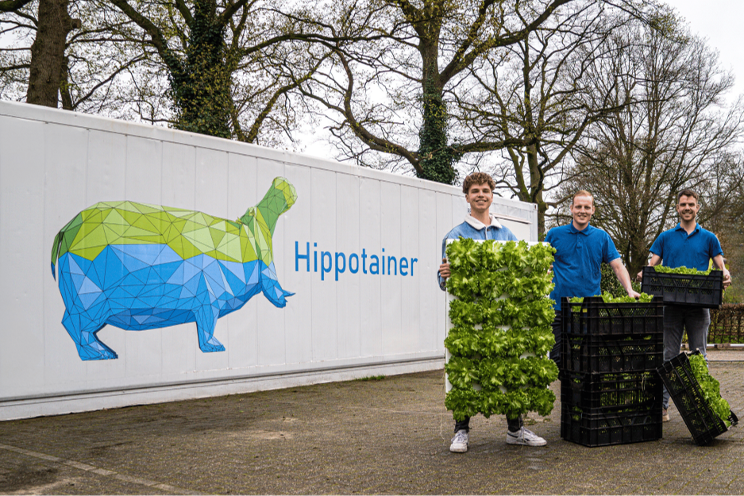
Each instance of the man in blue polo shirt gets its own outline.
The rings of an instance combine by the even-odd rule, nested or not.
[[[723,253],[720,243],[715,235],[699,226],[696,221],[696,216],[699,209],[698,194],[692,190],[686,189],[679,193],[676,207],[680,220],[675,228],[665,231],[655,240],[650,250],[652,255],[649,266],[662,264],[670,268],[685,267],[704,271],[708,270],[711,258],[715,267],[722,270],[724,279],[723,283],[725,289],[731,282],[730,272],[724,266]],[[703,355],[707,355],[706,351],[708,330],[710,319],[709,309],[682,305],[664,305],[664,362],[668,361],[679,354],[685,328],[686,328],[690,349],[699,349]],[[663,402],[663,421],[669,421],[668,411],[669,393],[664,387]],[[637,277],[642,279],[642,270]]]
[[[443,261],[438,270],[438,280],[440,288],[444,290],[446,286],[446,279],[450,277],[450,267],[445,257],[446,241],[450,239],[469,238],[479,240],[517,241],[517,238],[508,227],[502,226],[496,218],[490,212],[490,207],[493,201],[493,191],[495,184],[490,175],[480,172],[476,172],[466,177],[463,183],[463,189],[466,201],[470,206],[471,213],[466,216],[464,222],[453,228],[444,238],[442,244],[442,251]],[[543,446],[547,444],[545,440],[525,427],[521,415],[516,418],[507,418],[507,431],[506,440],[507,444],[530,446]],[[455,421],[454,436],[451,443],[450,451],[460,453],[467,452],[469,443],[469,416],[461,421]]]
[[[637,298],[639,294],[632,289],[630,277],[610,236],[603,230],[590,225],[590,220],[595,210],[592,195],[583,189],[574,195],[570,208],[573,220],[570,224],[553,228],[547,233],[545,241],[551,244],[556,250],[553,267],[555,288],[550,296],[555,302],[554,306],[556,313],[553,327],[556,343],[549,356],[560,366],[561,320],[560,312],[562,297],[581,297],[601,295],[601,262],[608,263],[629,296]]]

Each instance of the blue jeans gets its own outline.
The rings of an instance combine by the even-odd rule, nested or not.
[[[691,351],[698,349],[707,358],[706,348],[710,318],[709,309],[679,305],[664,305],[664,363],[679,355],[684,331],[687,331],[689,347]],[[668,408],[670,394],[664,386],[663,393],[663,408]]]

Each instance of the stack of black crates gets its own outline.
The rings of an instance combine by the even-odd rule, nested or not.
[[[605,303],[601,297],[585,297],[582,303],[570,303],[569,298],[563,298],[561,304],[562,329],[561,344],[561,438],[589,447],[613,445],[655,440],[662,438],[662,381],[655,370],[663,364],[663,298],[655,297],[651,303]]]

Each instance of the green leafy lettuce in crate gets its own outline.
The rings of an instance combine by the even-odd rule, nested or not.
[[[610,292],[606,292],[601,295],[604,302],[608,304],[621,303],[650,303],[653,299],[653,295],[649,295],[645,293],[641,293],[639,298],[637,299],[628,295],[615,297]],[[571,297],[568,302],[578,304],[583,303],[584,297]]]
[[[729,418],[730,414],[730,404],[720,396],[720,382],[710,375],[704,356],[699,353],[688,356],[692,373],[700,385],[705,400],[713,412],[721,418],[728,429],[731,425]]]
[[[683,266],[675,268],[665,267],[667,266],[655,265],[654,270],[659,273],[673,274],[694,275],[708,275],[714,270],[721,270],[712,267],[705,271],[700,271],[696,269]]]
[[[447,255],[452,276],[447,280],[447,289],[456,299],[450,303],[449,315],[452,326],[444,344],[451,356],[445,367],[452,389],[447,393],[445,404],[458,420],[481,412],[487,417],[493,414],[504,414],[511,419],[532,410],[547,416],[552,410],[556,395],[546,387],[558,377],[558,367],[547,356],[555,342],[551,327],[554,316],[553,303],[548,297],[553,288],[552,275],[548,271],[553,261],[554,248],[545,244],[529,245],[525,242],[478,241],[460,238],[447,246]]]

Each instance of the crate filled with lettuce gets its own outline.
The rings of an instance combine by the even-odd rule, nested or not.
[[[533,411],[543,416],[550,415],[556,396],[547,386],[558,377],[558,367],[547,356],[555,341],[551,327],[554,313],[549,295],[553,287],[550,268],[555,250],[548,244],[507,241],[480,241],[460,238],[449,243],[446,250],[452,276],[447,280],[448,302],[448,332],[445,340],[446,356],[446,406],[457,420],[480,413],[486,416],[501,414],[511,418]]]
[[[615,297],[608,293],[601,296],[581,298],[563,298],[561,308],[563,322],[561,345],[562,368],[568,373],[582,373],[633,372],[655,371],[663,362],[663,303],[661,298],[643,294],[639,300],[628,297]]]
[[[655,370],[646,372],[589,374],[575,373],[565,373],[561,380],[561,437],[566,440],[590,447],[604,446],[657,440],[662,437],[661,401],[662,397],[661,381]]]
[[[561,380],[561,403],[573,407],[573,411],[578,411],[586,413],[612,413],[630,411],[653,411],[661,408],[662,383],[655,370],[637,373],[614,373],[592,374],[570,373],[564,375]]]
[[[720,396],[720,383],[710,375],[705,358],[698,350],[690,354],[682,353],[668,362],[657,370],[681,416],[691,433],[696,444],[705,445],[737,423],[738,419],[730,407],[727,401]]]
[[[588,413],[568,404],[562,404],[561,421],[561,438],[588,447],[598,447],[627,444],[659,440],[662,436],[662,429],[661,412],[653,410],[639,410],[631,408],[613,412],[604,412]]]
[[[712,269],[705,271],[701,271],[684,267],[672,268],[658,265],[644,267],[642,277],[642,291],[649,294],[661,296],[666,304],[686,305],[704,308],[718,308],[722,305],[723,291],[723,274],[721,270]]]

